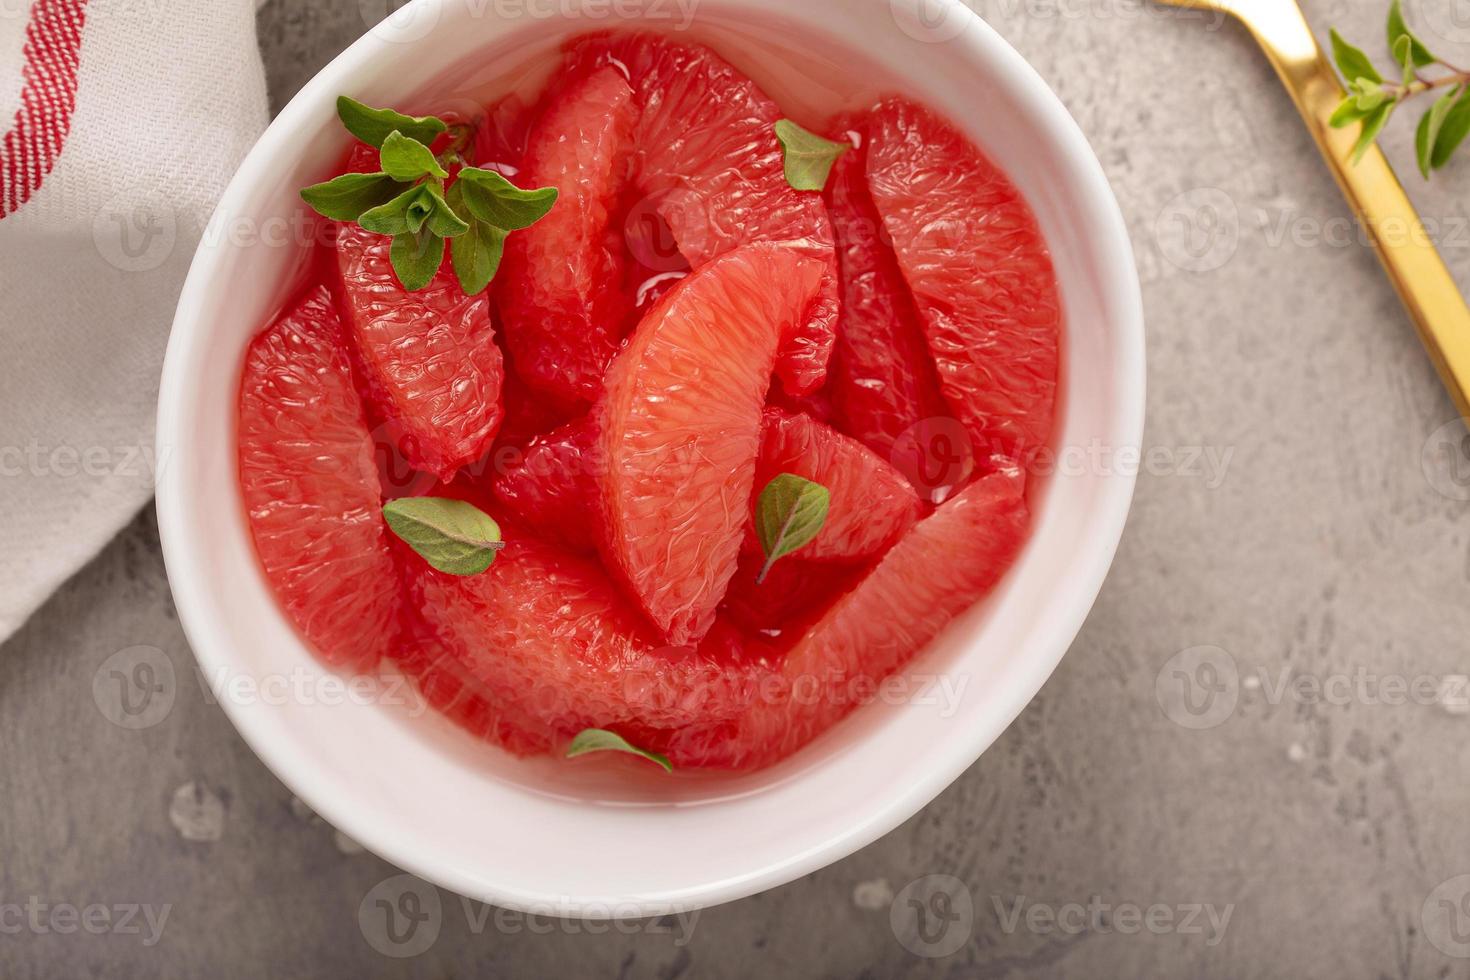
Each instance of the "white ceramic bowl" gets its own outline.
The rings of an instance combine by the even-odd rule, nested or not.
[[[332,107],[339,92],[376,104],[451,107],[514,62],[587,29],[640,26],[622,16],[639,8],[662,29],[682,26],[675,0],[482,0],[416,0],[334,60],[291,101],[255,146],[226,192],[187,277],[168,349],[159,408],[159,524],[176,606],[204,673],[245,740],[292,791],[338,828],[394,864],[465,896],[515,908],[593,916],[653,914],[729,901],[791,880],[856,851],[915,813],[975,761],[1036,693],[1075,637],[1101,586],[1124,524],[1134,482],[1127,469],[1068,467],[1045,484],[1026,551],[992,597],[953,624],[909,669],[910,678],[940,678],[917,696],[867,705],[798,755],[765,772],[737,777],[666,776],[616,759],[516,760],[460,732],[387,680],[350,688],[318,665],[279,610],[256,564],[236,482],[234,420],[239,373],[248,341],[287,298],[299,276],[306,247],[280,232],[303,210],[295,190],[324,176],[346,146]],[[989,27],[951,0],[701,0],[695,10],[696,37],[731,38],[725,53],[778,87],[759,50],[776,47],[863,68],[876,87],[913,95],[957,121],[1013,178],[1034,208],[1053,253],[1067,314],[1060,446],[1138,447],[1145,380],[1141,303],[1125,227],[1100,167],[1074,122],[1038,75]]]

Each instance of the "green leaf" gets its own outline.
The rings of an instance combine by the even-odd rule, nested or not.
[[[1360,78],[1351,83],[1351,88],[1355,95],[1355,100],[1358,108],[1366,113],[1376,108],[1387,100],[1388,96],[1380,83]]]
[[[757,578],[757,585],[762,581],[775,561],[806,545],[818,534],[826,519],[830,503],[830,494],[826,487],[794,474],[782,473],[775,477],[762,489],[757,500],[755,515],[756,533],[768,559]]]
[[[1402,35],[1393,43],[1392,52],[1395,59],[1402,67],[1401,82],[1404,89],[1408,88],[1416,78],[1416,67],[1411,57],[1412,39],[1406,35]]]
[[[395,130],[404,136],[427,145],[448,129],[442,120],[432,116],[411,117],[389,109],[377,109],[369,107],[346,96],[340,96],[337,101],[337,112],[345,128],[360,140],[376,148],[381,148],[388,137]]]
[[[387,136],[380,151],[381,169],[396,180],[413,181],[425,176],[434,176],[442,179],[449,176],[427,146],[417,140],[404,136],[401,132],[395,131]]]
[[[1389,44],[1400,64],[1424,67],[1438,60],[1407,27],[1403,17],[1400,0],[1393,0],[1390,7],[1387,23],[1387,35]],[[1399,48],[1399,38],[1409,37],[1410,46],[1408,52],[1401,56]]]
[[[557,200],[558,192],[553,186],[529,190],[519,188],[498,172],[466,166],[459,173],[457,183],[463,184],[462,193],[469,211],[482,221],[508,231],[525,229],[546,215]]]
[[[852,148],[848,143],[831,141],[808,131],[789,119],[781,119],[774,124],[775,132],[782,146],[784,171],[788,184],[794,189],[806,191],[823,191],[831,169],[837,158]]]
[[[453,239],[451,246],[451,258],[455,272],[466,295],[477,295],[488,287],[498,270],[502,257],[507,232],[477,220],[472,222],[467,233]]]
[[[1460,93],[1457,85],[1448,90],[1436,100],[1421,119],[1416,131],[1415,143],[1416,149],[1416,159],[1423,178],[1428,179],[1432,168],[1433,153],[1445,120]]]
[[[1334,128],[1343,128],[1364,118],[1368,113],[1358,107],[1356,96],[1349,94],[1339,105],[1330,118],[1329,123]]]
[[[449,574],[464,576],[478,574],[486,570],[504,545],[498,524],[472,504],[456,499],[424,497],[390,500],[383,508],[384,517],[390,529],[433,567]]]
[[[366,230],[381,235],[396,235],[419,230],[427,218],[433,204],[425,199],[423,186],[412,186],[387,202],[363,213],[358,217],[358,223]]]
[[[1359,162],[1384,126],[1396,103],[1388,102],[1372,110],[1362,121],[1362,129],[1351,155],[1351,161],[1355,165]]]
[[[613,732],[601,729],[589,728],[581,731],[573,739],[566,752],[566,758],[572,758],[589,753],[603,751],[617,751],[639,756],[655,763],[668,772],[672,772],[673,766],[665,755],[644,750],[634,746],[625,739]]]
[[[1344,40],[1334,28],[1330,33],[1334,59],[1345,80],[1351,82],[1359,78],[1367,78],[1380,83],[1384,81],[1364,52]]]
[[[300,194],[304,201],[316,211],[326,217],[338,221],[355,221],[366,211],[387,202],[401,192],[403,184],[382,173],[348,173],[326,182],[301,189]]]
[[[442,264],[445,246],[445,239],[424,229],[417,232],[400,233],[394,236],[390,249],[390,259],[395,272],[404,288],[410,291],[420,290],[428,285]]]
[[[471,226],[454,211],[437,188],[427,184],[424,189],[426,197],[432,203],[432,209],[427,218],[427,225],[430,231],[445,238],[453,238],[467,233]]]
[[[1470,132],[1470,86],[1462,87],[1462,93],[1445,117],[1440,128],[1438,137],[1434,144],[1430,162],[1433,169],[1439,169],[1444,165]]]

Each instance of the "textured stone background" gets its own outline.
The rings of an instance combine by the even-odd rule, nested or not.
[[[983,14],[1042,71],[1086,131],[1113,182],[1133,235],[1148,311],[1150,397],[1146,445],[1161,451],[1145,474],[1115,569],[1073,650],[1039,696],[994,748],[919,816],[859,854],[786,887],[699,915],[689,936],[679,922],[643,923],[635,935],[589,935],[577,925],[491,917],[443,892],[442,930],[430,949],[404,962],[379,955],[358,925],[359,903],[394,871],[301,810],[189,680],[192,660],[171,606],[151,514],[142,516],[0,651],[0,975],[7,977],[147,976],[524,975],[634,977],[782,975],[819,976],[1465,976],[1470,896],[1470,720],[1454,696],[1395,695],[1397,682],[1429,685],[1467,669],[1470,479],[1458,438],[1435,437],[1455,416],[1370,252],[1355,241],[1344,206],[1268,67],[1241,30],[1120,0],[976,0]],[[258,19],[276,107],[386,9],[386,0],[267,0]],[[134,646],[156,647],[184,680],[167,719],[141,732],[116,728],[99,710],[92,684],[107,657]],[[41,932],[4,906],[37,902],[172,905],[161,936]],[[1469,159],[1426,184],[1408,179],[1463,285],[1470,285]],[[1378,54],[1383,3],[1312,0],[1307,11],[1320,37],[1335,24]],[[1417,0],[1408,11],[1433,46],[1464,53],[1470,19],[1449,0]],[[1400,173],[1411,174],[1411,124],[1401,119],[1385,138]],[[1130,917],[1128,906],[1152,910],[1152,928]]]

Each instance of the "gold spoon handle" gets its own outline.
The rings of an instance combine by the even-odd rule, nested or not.
[[[1346,93],[1295,2],[1254,3],[1241,17],[1267,55],[1291,95],[1351,207],[1362,224],[1462,417],[1470,420],[1470,310],[1394,172],[1375,143],[1355,166],[1349,157],[1359,128],[1332,129],[1328,120]]]

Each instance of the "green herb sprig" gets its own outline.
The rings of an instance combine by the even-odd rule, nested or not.
[[[356,223],[369,232],[391,237],[390,258],[395,273],[406,290],[425,289],[442,265],[447,241],[450,245],[452,266],[466,295],[475,295],[486,289],[499,268],[505,240],[511,232],[529,227],[548,213],[558,197],[556,188],[520,189],[496,171],[464,165],[462,154],[472,134],[468,127],[452,126],[433,116],[411,117],[389,109],[376,109],[342,95],[336,107],[343,126],[362,142],[379,149],[379,172],[351,173],[300,190],[303,200],[317,212],[333,220]],[[430,148],[445,133],[452,135],[447,147],[437,154]],[[451,184],[449,166],[462,165]]]
[[[1380,134],[1394,110],[1408,100],[1430,92],[1440,93],[1421,118],[1416,133],[1416,158],[1420,171],[1427,180],[1432,171],[1442,167],[1470,132],[1470,73],[1432,54],[1404,22],[1400,0],[1393,0],[1389,11],[1386,30],[1388,45],[1397,67],[1392,79],[1386,81],[1363,51],[1344,40],[1335,29],[1331,31],[1333,57],[1350,90],[1329,121],[1337,129],[1360,122],[1361,131],[1353,150],[1352,159],[1356,164]]]
[[[574,737],[565,754],[566,759],[590,753],[604,751],[616,751],[630,754],[644,758],[660,766],[667,772],[672,772],[673,767],[667,756],[636,747],[615,733],[604,729],[589,728],[581,731]]]
[[[755,580],[760,585],[776,561],[804,546],[816,537],[826,520],[830,504],[830,493],[827,487],[794,474],[782,473],[772,479],[758,495],[755,511],[755,526],[758,539],[767,560]]]

